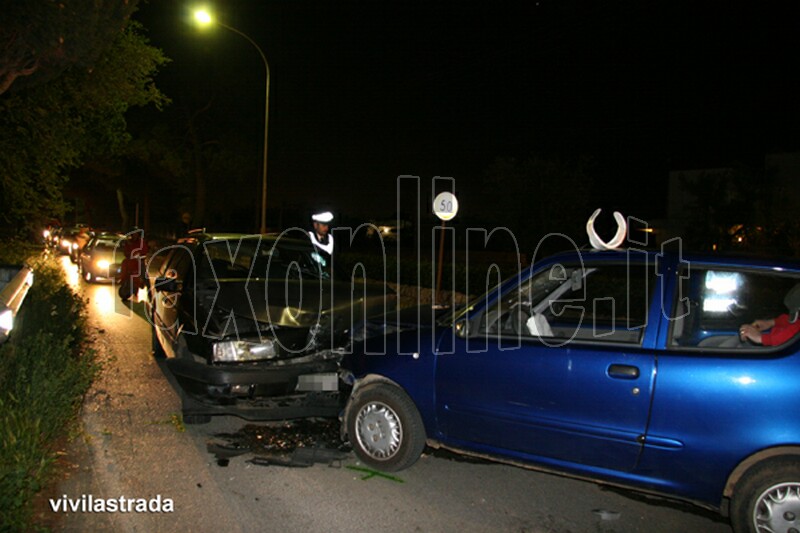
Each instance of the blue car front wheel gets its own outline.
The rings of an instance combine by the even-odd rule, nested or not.
[[[416,406],[406,393],[397,387],[386,383],[375,383],[366,386],[359,391],[351,403],[347,417],[349,438],[354,450],[362,462],[373,468],[385,471],[398,471],[409,467],[415,463],[424,449],[426,438],[423,424]]]

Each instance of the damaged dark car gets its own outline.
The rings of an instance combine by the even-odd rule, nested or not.
[[[394,305],[395,295],[384,283],[361,281],[352,284],[350,277],[338,275],[329,256],[317,252],[308,239],[300,237],[197,233],[156,253],[160,267],[151,269],[148,312],[152,324],[154,356],[167,358],[166,365],[180,386],[184,422],[192,424],[209,422],[212,415],[229,414],[252,420],[271,420],[338,415],[343,404],[337,365],[355,338],[363,338],[366,331],[376,329],[367,321],[379,321]]]

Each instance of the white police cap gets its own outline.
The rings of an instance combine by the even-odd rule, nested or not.
[[[334,217],[332,213],[328,211],[314,214],[311,217],[314,222],[324,223],[322,224],[328,224],[332,221]]]

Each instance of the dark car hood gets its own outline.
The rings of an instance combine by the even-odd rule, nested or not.
[[[203,298],[206,305],[212,303],[215,312],[279,326],[308,328],[316,324],[322,319],[327,321],[346,322],[349,326],[351,311],[355,311],[355,321],[362,316],[360,310],[365,309],[367,318],[383,315],[394,308],[395,293],[382,283],[368,282],[364,284],[357,282],[353,288],[349,282],[322,280],[291,280],[287,281],[241,280],[219,280],[217,285],[206,287],[206,291],[216,295],[216,299]]]

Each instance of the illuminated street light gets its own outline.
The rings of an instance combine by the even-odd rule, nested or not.
[[[204,9],[200,9],[194,12],[194,17],[199,26],[204,27],[209,25],[213,23],[213,20],[209,12]]]
[[[268,134],[269,104],[270,72],[269,65],[265,55],[261,49],[249,36],[237,29],[214,19],[210,12],[205,9],[199,9],[194,12],[194,19],[199,27],[207,27],[211,25],[218,25],[239,35],[245,39],[256,48],[264,64],[266,76],[265,81],[265,100],[263,150],[263,164],[262,187],[260,229],[260,233],[266,233],[266,210],[267,186]]]

